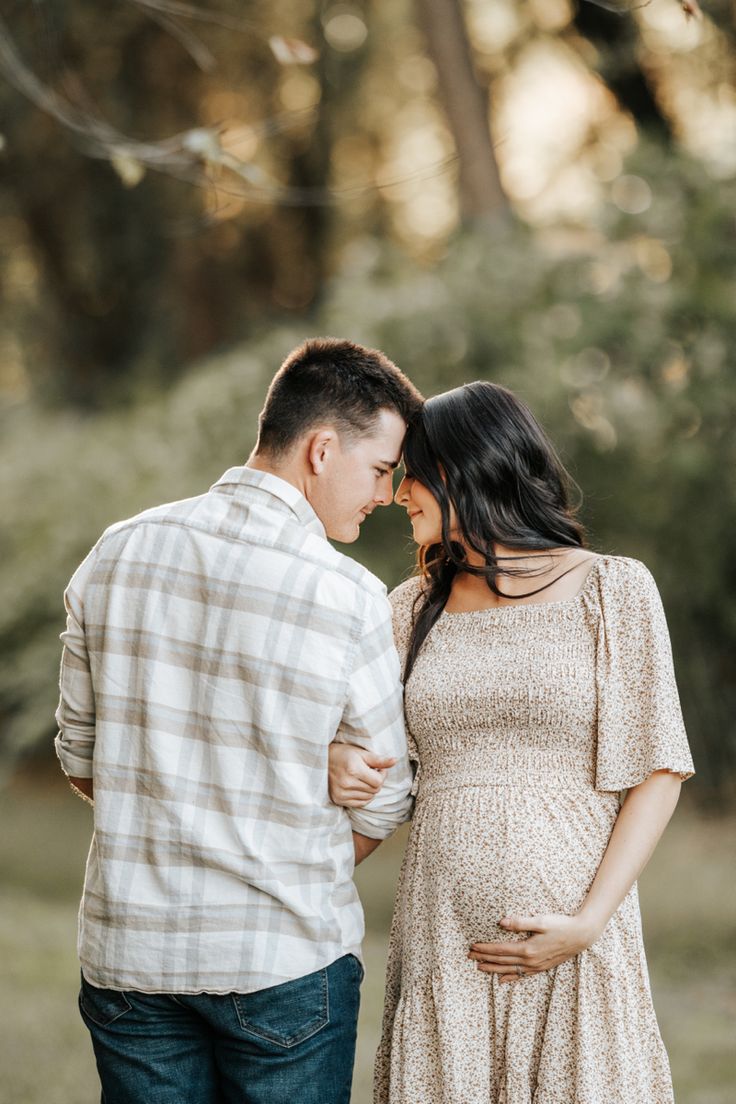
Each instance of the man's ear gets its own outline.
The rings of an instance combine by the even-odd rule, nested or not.
[[[315,475],[321,474],[330,455],[339,447],[337,434],[334,428],[330,426],[324,426],[316,430],[310,435],[307,445],[307,457],[310,468]]]

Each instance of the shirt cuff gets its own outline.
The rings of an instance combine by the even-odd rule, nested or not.
[[[68,777],[85,778],[93,778],[93,764],[92,760],[93,744],[81,743],[71,748],[66,744],[61,732],[56,736],[54,744],[57,756],[65,773]]]
[[[410,819],[413,805],[413,800],[408,796],[400,808],[390,813],[371,812],[364,809],[346,809],[353,831],[369,838],[382,840],[387,838],[402,824]]]

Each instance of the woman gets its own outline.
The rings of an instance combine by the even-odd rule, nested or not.
[[[377,1058],[375,1099],[378,1104],[663,1104],[672,1101],[671,1077],[651,1001],[635,883],[674,810],[682,780],[693,773],[679,706],[664,615],[653,578],[637,560],[589,553],[568,498],[566,474],[539,425],[524,404],[503,388],[478,381],[429,400],[405,441],[405,470],[395,500],[407,509],[419,551],[420,573],[392,592],[396,639],[405,674],[405,706],[411,753],[417,762],[415,813],[398,889],[390,946],[383,1034]],[[333,772],[344,753],[334,749]]]

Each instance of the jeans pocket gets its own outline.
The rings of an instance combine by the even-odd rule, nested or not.
[[[107,1027],[131,1009],[131,1005],[124,992],[107,989],[103,989],[93,986],[82,975],[79,999],[79,1006],[84,1017],[101,1027]]]
[[[329,1006],[327,970],[323,969],[306,976],[250,994],[233,994],[233,1000],[240,1026],[244,1032],[282,1047],[293,1047],[315,1034],[329,1023]]]
[[[352,965],[356,972],[359,986],[363,982],[365,975],[364,965],[356,955],[351,954],[346,957],[352,960],[351,966]]]

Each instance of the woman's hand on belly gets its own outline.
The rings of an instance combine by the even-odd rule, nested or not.
[[[556,913],[527,917],[506,917],[499,922],[499,926],[510,932],[529,933],[526,939],[516,941],[472,944],[468,957],[476,962],[480,971],[499,975],[499,981],[503,983],[516,982],[526,976],[551,969],[589,948],[601,933],[590,921],[579,915],[572,916]]]

